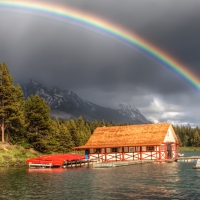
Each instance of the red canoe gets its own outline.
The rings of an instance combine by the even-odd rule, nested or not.
[[[55,155],[50,155],[42,156],[35,158],[31,158],[26,161],[26,164],[30,166],[28,167],[63,167],[65,165],[77,163],[85,162],[85,156],[80,155],[76,154],[53,154]]]

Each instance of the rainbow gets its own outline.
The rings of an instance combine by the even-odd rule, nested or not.
[[[177,60],[171,56],[149,42],[130,31],[118,25],[111,23],[106,20],[97,17],[84,12],[67,7],[60,6],[58,5],[27,0],[25,1],[18,1],[0,0],[0,8],[16,9],[32,11],[33,12],[37,12],[48,15],[53,15],[54,17],[63,18],[67,20],[75,22],[82,25],[86,26],[113,36],[116,38],[121,40],[138,49],[152,57],[156,60],[160,62],[166,67],[171,70],[176,74],[183,78],[185,80],[198,91],[200,91],[200,78],[187,67],[182,64]]]

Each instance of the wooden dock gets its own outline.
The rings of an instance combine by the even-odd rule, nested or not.
[[[118,167],[131,165],[142,164],[148,163],[152,163],[155,161],[153,160],[137,160],[135,161],[120,161],[108,162],[92,163],[92,165],[91,166],[95,168],[105,168]]]
[[[192,156],[188,157],[180,157],[174,160],[177,162],[196,162],[199,158],[200,160],[200,156]]]

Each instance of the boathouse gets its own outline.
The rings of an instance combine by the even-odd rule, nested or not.
[[[177,150],[179,143],[178,139],[175,133],[171,124],[167,123],[161,124],[152,124],[132,125],[122,126],[102,127],[98,127],[91,136],[85,145],[73,148],[76,150],[84,150],[86,158],[93,160],[110,161],[119,161],[142,160],[158,160],[175,159],[177,156]]]

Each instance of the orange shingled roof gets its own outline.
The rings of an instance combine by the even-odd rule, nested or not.
[[[178,140],[172,127],[170,123],[166,123],[162,124],[153,124],[131,125],[123,126],[103,127],[99,127],[97,128],[84,146],[75,147],[74,149],[100,148],[111,147],[137,146],[156,145],[161,145],[164,140],[165,137],[169,128],[171,129],[176,141],[178,142]]]

